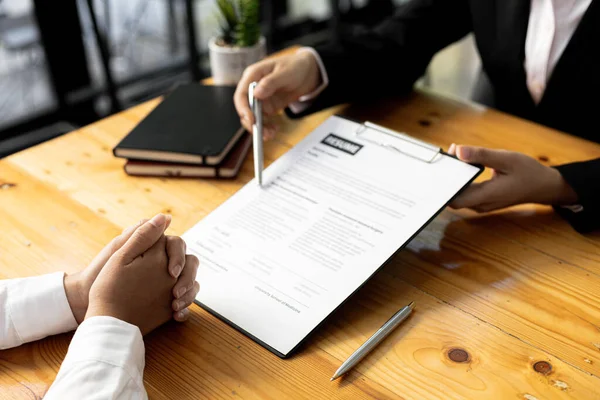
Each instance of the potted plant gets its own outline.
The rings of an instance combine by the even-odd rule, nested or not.
[[[212,38],[209,42],[210,62],[212,75],[216,84],[237,84],[245,68],[266,56],[266,45],[265,38],[261,36],[259,19],[260,15],[259,0],[216,0],[221,30],[220,35]]]

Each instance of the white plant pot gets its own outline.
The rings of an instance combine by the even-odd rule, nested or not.
[[[266,56],[266,43],[265,38],[261,36],[258,43],[254,46],[250,47],[228,47],[220,46],[216,43],[217,39],[216,37],[211,38],[209,42],[209,49],[211,72],[215,84],[222,85],[235,85],[240,79],[246,67],[260,60]]]

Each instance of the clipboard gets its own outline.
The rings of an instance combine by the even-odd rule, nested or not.
[[[433,167],[438,163],[448,163],[448,159],[455,160],[451,163],[459,163],[471,166],[463,184],[450,191],[451,195],[443,198],[443,204],[427,214],[414,230],[407,232],[406,240],[387,249],[383,258],[348,287],[340,301],[332,301],[332,306],[327,309],[325,314],[315,319],[315,323],[308,324],[298,338],[291,341],[292,345],[284,352],[281,345],[274,345],[272,339],[266,340],[260,326],[248,327],[248,321],[236,308],[235,313],[226,307],[243,307],[228,299],[222,300],[226,294],[218,293],[214,296],[222,296],[215,303],[212,292],[207,295],[207,299],[203,299],[200,292],[195,302],[209,312],[281,358],[286,358],[294,354],[323,323],[355,294],[393,257],[400,251],[416,236],[463,190],[484,171],[482,166],[466,164],[443,152],[441,148],[410,136],[370,122],[359,123],[343,117],[334,116],[321,125],[303,141],[289,152],[292,158],[312,149],[315,144],[322,147],[324,153],[334,152],[336,145],[340,151],[332,155],[347,158],[359,154],[363,146],[375,146],[386,151],[378,153],[387,157],[401,156],[406,160],[410,159],[412,164],[419,163]],[[208,232],[202,228],[202,221],[184,235],[184,239],[188,242],[188,249],[201,258],[201,266],[205,263],[219,263],[218,259],[202,258],[204,249],[198,247],[194,240]],[[277,183],[281,172],[277,167],[279,160],[265,170],[264,187],[268,188]],[[253,196],[260,188],[250,182],[233,197],[248,195]],[[222,218],[224,213],[239,210],[238,206],[227,207],[228,201],[214,211]],[[329,127],[341,126],[339,132]],[[289,165],[294,165],[298,162],[294,158]],[[206,283],[200,282],[202,287],[206,289]],[[215,221],[209,221],[207,225],[215,224]],[[310,139],[319,130],[317,137]],[[276,324],[280,321],[275,319],[272,323]],[[248,258],[254,257],[250,251]],[[231,296],[241,296],[233,292]],[[288,157],[288,153],[280,158]],[[270,171],[275,166],[275,172]]]

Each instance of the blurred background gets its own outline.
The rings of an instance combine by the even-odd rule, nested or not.
[[[214,0],[0,0],[0,158],[14,152],[65,133],[113,113],[164,93],[179,83],[197,81],[210,75],[207,48],[208,39],[218,31]],[[330,40],[357,25],[371,25],[393,13],[394,8],[407,0],[262,0],[261,5],[262,30],[266,37],[268,51],[272,52],[296,44],[311,46]],[[450,96],[469,99],[472,95],[481,65],[471,36],[436,55],[420,85]]]

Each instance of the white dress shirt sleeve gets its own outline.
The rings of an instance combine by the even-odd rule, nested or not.
[[[28,278],[5,280],[0,281],[0,349],[10,348],[51,335],[57,334],[73,330],[78,326],[70,308],[64,288],[64,272],[50,274]]]
[[[79,399],[93,400],[98,399],[147,399],[147,394],[143,385],[144,356],[145,352],[143,340],[140,330],[135,326],[115,318],[98,316],[85,320],[76,331],[56,379],[44,398],[48,400]]]
[[[289,105],[289,109],[295,114],[298,114],[304,111],[311,105],[313,100],[328,86],[329,82],[328,75],[322,60],[317,51],[310,47],[303,47],[298,50],[298,52],[310,52],[315,59],[319,67],[321,79],[321,85],[316,89],[312,92],[301,97],[295,102]]]

